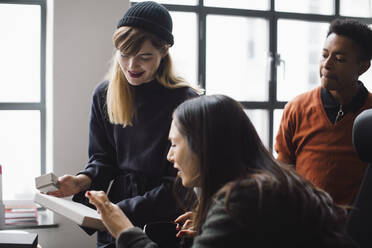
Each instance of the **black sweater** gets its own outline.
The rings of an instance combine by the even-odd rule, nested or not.
[[[134,225],[141,227],[150,222],[165,220],[172,220],[181,213],[173,198],[172,189],[174,179],[176,172],[172,165],[167,161],[166,157],[169,147],[168,136],[173,110],[186,99],[197,96],[194,90],[187,87],[172,89],[167,88],[155,81],[136,86],[130,86],[134,95],[134,104],[137,110],[132,126],[113,125],[109,121],[106,106],[106,95],[108,82],[104,82],[97,86],[93,95],[91,110],[89,137],[89,160],[84,171],[78,173],[88,175],[92,180],[90,190],[106,190],[110,180],[115,179],[108,198],[122,209]],[[98,232],[98,247],[112,247],[104,245],[115,241],[107,232]],[[84,196],[84,191],[74,196],[74,200],[89,205],[87,200]]]

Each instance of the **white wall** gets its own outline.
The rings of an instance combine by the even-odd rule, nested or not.
[[[111,37],[117,23],[129,5],[129,0],[48,0],[47,23],[47,45],[48,49],[47,56],[47,89],[48,133],[53,135],[48,137],[48,167],[59,176],[66,174],[74,174],[83,169],[88,157],[87,153],[88,139],[88,125],[91,96],[93,88],[100,82],[107,71],[113,48]],[[59,224],[59,228],[28,230],[26,231],[39,233],[39,243],[43,248],[88,247],[95,247],[96,236],[89,236],[76,225],[62,217],[55,215],[55,221]]]

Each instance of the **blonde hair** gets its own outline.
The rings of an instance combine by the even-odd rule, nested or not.
[[[107,91],[107,97],[106,101],[108,114],[110,122],[114,124],[120,124],[124,126],[131,125],[136,111],[133,100],[133,93],[126,78],[123,73],[116,57],[118,51],[130,54],[137,54],[142,45],[145,41],[150,40],[153,46],[163,53],[166,53],[162,60],[156,73],[155,78],[159,83],[168,88],[192,87],[197,93],[202,93],[202,90],[198,88],[190,86],[183,78],[175,75],[173,71],[171,58],[168,52],[169,44],[154,35],[139,28],[129,27],[124,26],[116,30],[113,35],[113,41],[114,45],[117,50],[113,57],[112,64],[108,75],[109,85]]]

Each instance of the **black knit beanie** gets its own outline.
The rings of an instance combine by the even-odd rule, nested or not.
[[[146,1],[144,2],[140,2],[130,7],[118,23],[117,28],[124,26],[129,26],[142,28],[149,32],[151,32],[171,45],[173,45],[174,41],[172,33],[172,20],[170,15],[167,9],[162,5],[152,1]]]

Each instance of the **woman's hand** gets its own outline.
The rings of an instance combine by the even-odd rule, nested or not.
[[[194,237],[198,234],[197,233],[194,229],[194,221],[195,213],[193,212],[186,212],[178,217],[174,222],[177,223],[177,230],[182,229],[177,233],[176,237]],[[182,228],[180,228],[180,225],[182,225]]]
[[[91,179],[88,176],[80,174],[82,175],[75,176],[69,175],[65,175],[63,176],[58,178],[59,189],[55,191],[49,192],[46,194],[51,195],[58,197],[67,197],[78,193],[89,188],[91,183]]]
[[[103,223],[114,238],[117,238],[119,234],[129,228],[134,226],[128,218],[118,206],[109,201],[107,196],[105,192],[101,191],[87,191],[85,195],[89,200],[89,202],[95,206],[98,212],[101,216]]]

